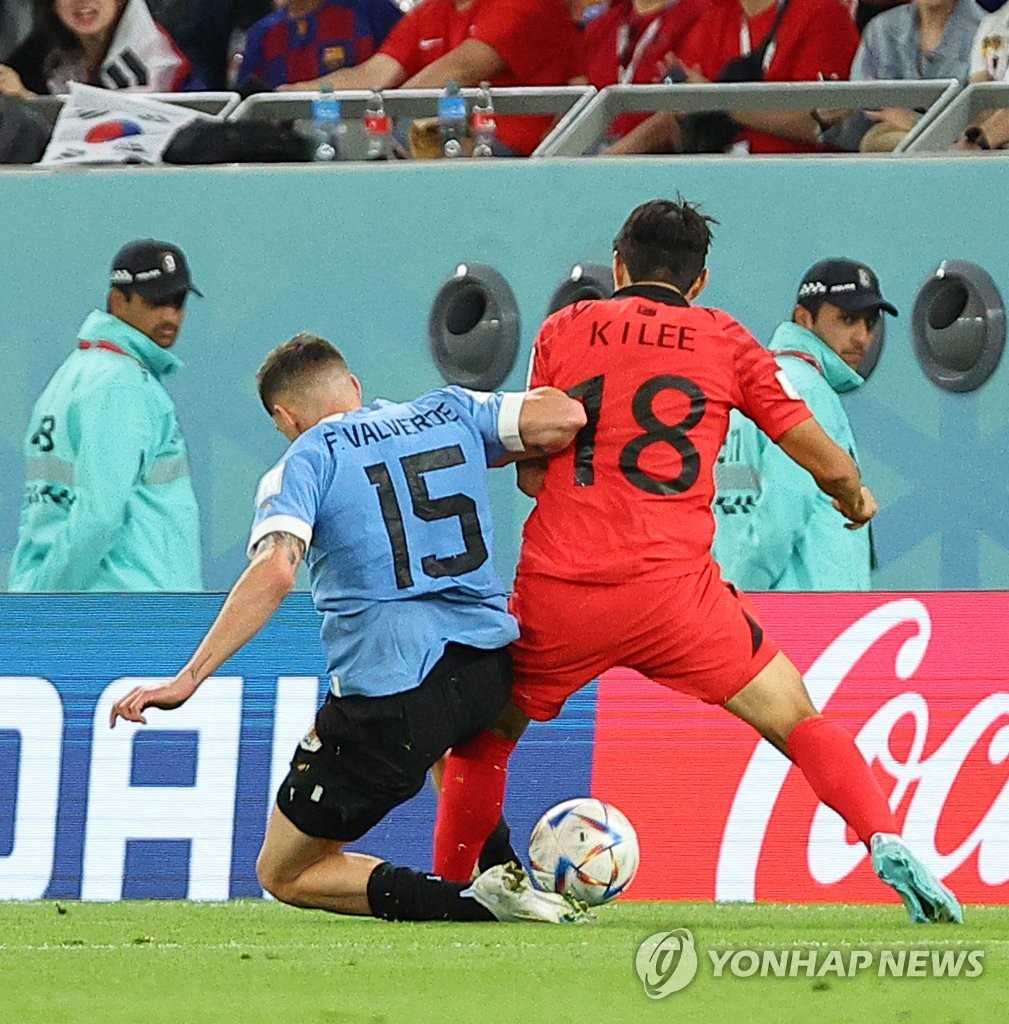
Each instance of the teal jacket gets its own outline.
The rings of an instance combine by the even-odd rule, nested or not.
[[[94,310],[81,325],[79,345],[57,370],[35,405],[25,440],[26,474],[18,541],[10,566],[10,591],[192,591],[202,589],[198,508],[191,482],[188,455],[172,401],[160,380],[182,366],[177,357],[113,315]]]
[[[716,467],[715,534],[714,553],[725,578],[745,590],[820,591],[857,591],[870,589],[870,529],[845,530],[845,521],[806,471],[797,465],[750,420],[735,410],[731,413],[728,437]],[[790,321],[779,326],[769,344],[778,362],[828,435],[858,461],[854,435],[839,396],[864,384],[864,380],[813,333]],[[811,359],[788,355],[788,351],[806,353]]]

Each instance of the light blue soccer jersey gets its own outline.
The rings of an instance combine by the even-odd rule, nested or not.
[[[517,623],[507,610],[505,590],[491,563],[492,533],[486,467],[508,451],[522,450],[518,426],[522,394],[482,393],[449,387],[432,391],[409,403],[378,402],[353,412],[328,417],[297,439],[282,459],[260,482],[249,552],[268,532],[283,531],[305,540],[314,604],[323,616],[322,635],[334,694],[380,696],[417,687],[452,641],[484,649],[500,648],[518,637]]]

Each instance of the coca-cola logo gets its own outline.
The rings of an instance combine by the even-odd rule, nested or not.
[[[1006,594],[933,595],[899,597],[764,595],[758,601],[766,626],[802,669],[814,704],[850,730],[888,797],[904,840],[966,900],[1009,900],[1009,643],[987,624],[999,621],[1009,608]],[[706,709],[619,672],[600,684],[595,794],[620,805],[639,829],[643,863],[634,894],[635,898],[760,899],[854,901],[894,899],[872,873],[866,850],[835,813],[817,802],[801,774],[776,750],[717,709]],[[670,793],[664,812],[647,788],[669,759],[686,782]],[[686,836],[693,836],[693,857],[707,843],[715,868],[685,866]],[[625,781],[619,783],[603,745],[608,737],[618,740]],[[663,714],[670,723],[667,733],[677,753],[658,745],[653,723]],[[630,742],[650,761],[649,773],[635,772]],[[630,711],[644,702],[650,711],[647,719]],[[671,882],[660,883],[661,871],[677,873]]]

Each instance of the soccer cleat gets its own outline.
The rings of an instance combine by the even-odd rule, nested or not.
[[[472,897],[502,922],[530,922],[583,924],[595,920],[585,905],[574,898],[538,890],[531,883],[524,869],[515,862],[492,867],[480,875],[461,895]]]
[[[878,832],[870,838],[873,868],[878,877],[897,891],[903,901],[912,921],[919,923],[963,923],[964,917],[962,907],[954,895],[921,861],[917,859],[897,836]]]

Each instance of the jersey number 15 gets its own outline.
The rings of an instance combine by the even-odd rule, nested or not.
[[[478,568],[489,558],[474,500],[461,493],[435,498],[430,496],[424,474],[465,464],[466,459],[460,445],[452,445],[403,457],[398,460],[407,483],[413,515],[426,523],[453,518],[458,518],[465,550],[442,558],[429,553],[421,558],[422,571],[429,577],[461,576]],[[392,551],[397,589],[408,589],[414,585],[406,527],[388,465],[383,462],[364,467],[368,479],[377,489],[380,508]]]

